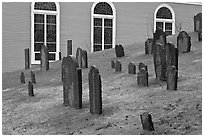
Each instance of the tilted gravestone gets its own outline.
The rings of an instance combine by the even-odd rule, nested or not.
[[[111,64],[111,68],[115,68],[115,63],[112,59]]]
[[[132,62],[131,61],[128,65],[128,73],[131,74],[136,74],[136,67],[134,63]]]
[[[120,61],[118,59],[115,64],[115,71],[118,72],[122,71],[122,66]]]
[[[148,38],[145,42],[145,54],[152,54],[152,50],[153,40],[152,38]]]
[[[157,29],[154,34],[153,47],[153,56],[154,66],[157,80],[158,79],[164,81],[166,80],[166,70],[167,72],[166,63],[166,33],[161,30],[162,29]]]
[[[172,67],[168,67],[167,74],[167,90],[177,90],[177,85],[178,73],[175,66],[170,66]]]
[[[148,73],[145,68],[141,68],[137,74],[137,84],[140,86],[148,86]]]
[[[63,65],[61,66],[64,66],[63,71],[63,102],[64,100],[63,104],[66,106],[68,105],[77,109],[83,108],[82,107],[82,77],[81,70],[82,69],[78,68],[78,63],[75,57],[71,56],[66,56],[68,57],[64,57],[62,63],[63,61]]]
[[[31,81],[29,81],[28,86],[28,95],[30,96],[34,96],[33,86]]]
[[[198,31],[196,32],[202,31],[202,13],[198,13],[198,14],[194,16],[194,31]]]
[[[143,129],[143,130],[152,131],[154,130],[154,128],[152,120],[151,114],[147,113],[149,112],[145,112],[140,115],[140,116]]]
[[[70,55],[72,55],[72,40],[67,40],[67,56]]]
[[[179,50],[180,53],[183,53],[190,52],[191,46],[191,37],[186,33],[188,32],[182,31],[178,34],[177,39],[177,46]]]
[[[29,48],[28,48],[24,50],[25,56],[25,69],[30,69],[30,59],[29,52]]]
[[[82,68],[82,49],[81,48],[77,48],[76,54],[76,58],[78,62],[79,68]]]
[[[88,68],[88,60],[87,51],[86,50],[82,50],[82,68]]]
[[[41,47],[41,70],[43,71],[47,71],[49,68],[49,53],[48,48],[44,45],[42,46]]]
[[[25,83],[25,76],[23,72],[21,72],[20,81],[21,83]]]
[[[100,114],[98,115],[102,114],[102,92],[101,77],[99,73],[99,71],[95,66],[91,66],[89,74],[89,94],[90,108],[90,112],[93,114]]]
[[[32,83],[36,83],[35,75],[33,71],[31,71],[30,74],[31,81]]]
[[[124,55],[124,49],[122,45],[120,44],[118,45],[116,45],[115,48],[116,57],[123,57]]]

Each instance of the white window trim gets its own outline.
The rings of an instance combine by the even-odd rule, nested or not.
[[[57,11],[53,11],[39,10],[34,10],[34,6],[35,2],[32,2],[31,5],[31,64],[40,64],[40,61],[36,61],[35,59],[34,50],[34,14],[43,14],[56,15],[56,24],[57,22],[56,29],[57,32],[56,37],[56,56],[55,61],[48,61],[50,62],[54,62],[58,60],[59,60],[60,44],[60,7],[58,2],[55,2],[56,8]]]
[[[112,48],[115,48],[116,30],[116,10],[112,2],[106,2],[111,6],[113,13],[113,15],[106,15],[98,14],[94,14],[94,10],[95,6],[100,2],[94,2],[91,9],[91,52],[95,51],[94,50],[93,36],[94,32],[94,18],[97,17],[102,18],[103,21],[104,20],[104,18],[114,19],[113,20],[113,33],[112,38],[113,36]],[[102,45],[104,45],[104,37],[103,33],[104,35],[103,28],[102,31]],[[104,50],[104,46],[102,46],[102,50]],[[102,20],[102,24],[103,22]]]
[[[154,13],[154,33],[156,30],[156,22],[163,22],[164,28],[165,30],[165,23],[164,22],[172,23],[172,35],[175,34],[175,13],[172,7],[167,4],[163,4],[159,5],[156,9]],[[163,7],[166,7],[167,8],[171,11],[172,15],[172,19],[160,19],[156,18],[156,15],[159,9]]]

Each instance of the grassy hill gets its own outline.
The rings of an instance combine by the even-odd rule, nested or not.
[[[88,76],[89,69],[82,69],[82,75],[83,93],[82,97],[83,107],[79,110],[69,107],[63,106],[63,95],[61,77],[61,61],[50,64],[50,69],[46,72],[41,72],[38,65],[30,70],[22,70],[2,74],[2,130],[3,134],[109,134],[138,134],[202,134],[202,43],[197,41],[197,33],[190,33],[192,45],[191,52],[179,55],[179,66],[178,91],[166,91],[166,82],[161,82],[155,79],[155,76],[152,55],[144,55],[144,43],[136,43],[133,45],[124,46],[125,52],[125,57],[119,58],[122,64],[122,72],[115,72],[111,67],[111,60],[117,60],[114,49],[93,53],[88,55],[89,67],[94,64],[99,70],[101,75],[102,81],[103,115],[92,115],[89,111],[89,99]],[[131,75],[127,73],[128,64],[131,60],[137,65],[142,62],[148,65],[149,81],[149,87],[138,87],[136,79],[136,75]],[[154,125],[156,131],[150,132],[143,131],[139,115],[145,111],[151,112]],[[30,79],[30,71],[33,70],[36,75],[37,84],[34,84],[34,97],[28,97],[27,83]],[[26,84],[20,84],[20,75],[21,71],[25,72],[26,80]],[[167,39],[175,43],[175,35]]]

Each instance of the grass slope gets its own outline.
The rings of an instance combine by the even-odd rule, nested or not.
[[[167,91],[165,82],[156,81],[154,71],[152,55],[144,55],[144,43],[137,43],[133,45],[124,46],[125,52],[125,57],[119,58],[122,64],[122,72],[116,73],[111,67],[111,60],[116,60],[114,49],[107,50],[100,52],[88,54],[89,66],[96,65],[100,72],[102,80],[103,115],[91,115],[89,112],[89,102],[88,75],[89,69],[83,69],[82,73],[83,77],[83,108],[79,110],[63,106],[62,94],[61,69],[61,61],[50,64],[50,70],[44,73],[37,67],[28,70],[24,70],[8,73],[4,73],[2,77],[2,130],[3,134],[118,134],[202,134],[202,50],[202,43],[197,41],[197,33],[190,33],[192,45],[192,49],[190,53],[179,54],[179,68],[178,91]],[[131,60],[137,65],[142,62],[148,65],[149,77],[149,87],[138,87],[136,81],[136,75],[127,74],[127,65]],[[152,113],[155,131],[151,132],[143,132],[139,115],[144,111],[148,111]],[[37,84],[34,85],[35,97],[29,97],[27,91],[27,84],[30,78],[29,76],[32,69],[36,75]],[[20,84],[20,75],[21,71],[25,72],[26,80],[26,84]],[[168,41],[175,40],[175,36],[167,39]]]

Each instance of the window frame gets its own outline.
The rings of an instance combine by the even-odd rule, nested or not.
[[[116,30],[116,10],[112,2],[105,2],[107,3],[111,6],[113,13],[113,15],[107,15],[103,14],[105,15],[99,14],[94,14],[94,9],[97,4],[101,2],[94,2],[91,9],[91,52],[94,52],[94,36],[93,38],[94,32],[94,18],[102,18],[102,49],[103,51],[105,46],[104,43],[104,19],[112,19],[113,21],[113,25],[112,30],[113,28],[112,41],[112,48],[115,48],[115,44]]]
[[[56,15],[56,45],[55,60],[49,60],[49,62],[54,62],[58,60],[59,60],[60,44],[60,7],[58,2],[55,2],[56,7],[56,11],[42,10],[35,10],[34,8],[35,2],[32,2],[31,5],[31,64],[40,64],[40,60],[35,60],[35,54],[36,52],[34,50],[34,14],[52,15]],[[44,18],[46,26],[47,26],[46,22],[46,15],[45,18]],[[46,27],[45,27],[44,30],[45,31],[47,30]],[[43,40],[46,41],[46,40],[47,39]],[[44,32],[46,33],[48,32],[46,32]]]
[[[175,13],[173,9],[170,5],[166,4],[162,4],[160,5],[155,9],[154,16],[154,33],[156,30],[156,22],[162,22],[163,24],[163,30],[165,33],[165,23],[172,23],[172,35],[176,34],[175,33]],[[166,7],[167,8],[171,11],[172,17],[172,19],[165,19],[157,18],[156,15],[160,8],[163,8],[161,7]]]

